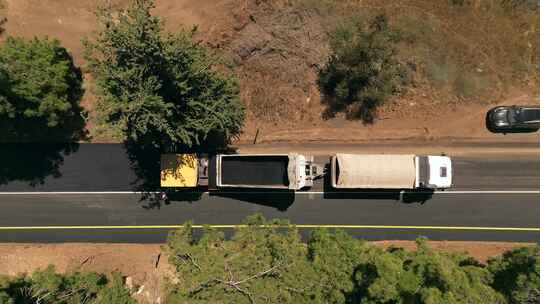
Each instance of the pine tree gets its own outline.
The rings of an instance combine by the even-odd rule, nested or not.
[[[97,108],[99,115],[115,128],[122,131],[126,139],[142,143],[165,147],[171,149],[203,145],[212,137],[222,138],[225,143],[233,136],[239,134],[243,123],[244,108],[239,98],[237,83],[231,78],[223,75],[216,71],[217,59],[204,47],[193,39],[197,29],[189,31],[183,30],[174,34],[164,32],[162,20],[150,13],[154,5],[154,0],[134,0],[126,10],[115,11],[107,7],[98,10],[98,19],[102,29],[97,35],[96,41],[85,40],[86,54],[90,70],[96,80],[99,97]]]

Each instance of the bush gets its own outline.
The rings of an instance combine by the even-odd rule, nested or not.
[[[509,303],[514,304],[540,303],[540,244],[532,247],[525,247],[514,249],[503,254],[502,257],[493,258],[488,261],[489,269],[493,274],[494,278],[493,287],[505,295]]]
[[[536,11],[540,10],[540,1],[538,0],[502,0],[502,2],[513,9],[520,9]]]
[[[97,35],[96,41],[85,40],[86,54],[90,70],[95,78],[98,91],[97,114],[115,129],[121,130],[127,140],[174,149],[185,146],[202,145],[212,134],[218,134],[226,140],[240,132],[244,116],[244,107],[239,98],[237,83],[232,79],[222,75],[215,70],[217,58],[211,54],[193,38],[196,29],[189,31],[183,30],[176,34],[164,33],[162,22],[159,18],[151,15],[151,10],[154,6],[154,0],[133,0],[129,8],[117,12],[109,8],[101,8],[98,12],[98,19],[102,29]]]
[[[128,291],[124,288],[122,278],[117,274],[113,274],[113,278],[111,287],[105,275],[91,272],[87,273],[76,272],[63,275],[56,273],[52,265],[43,270],[38,270],[30,275],[20,275],[16,277],[0,277],[0,303],[29,303],[52,304],[65,304],[86,303],[103,304],[107,303],[116,304],[135,304],[135,302],[130,296]]]
[[[358,270],[354,275],[359,284],[359,293],[364,296],[362,303],[483,303],[495,304],[504,302],[504,298],[489,286],[491,276],[487,270],[465,255],[432,251],[425,244],[425,240],[419,239],[417,251],[409,252],[399,249],[392,249],[381,254],[371,256],[369,260],[359,265]]]
[[[83,94],[82,83],[82,75],[80,69],[75,66],[71,56],[58,40],[36,38],[29,40],[18,38],[8,37],[0,49],[0,142],[41,141],[53,140],[62,142],[77,141],[85,137],[84,126],[85,122],[82,109],[79,104]]]
[[[332,53],[326,65],[319,73],[318,84],[323,95],[323,100],[328,106],[327,114],[331,116],[340,111],[346,111],[350,117],[358,117],[367,122],[371,122],[375,119],[374,110],[391,96],[399,92],[408,82],[408,71],[396,58],[396,44],[400,39],[399,32],[391,28],[385,15],[377,15],[366,30],[358,21],[337,27],[331,34],[330,42]]]

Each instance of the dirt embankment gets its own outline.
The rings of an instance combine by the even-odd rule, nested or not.
[[[248,107],[248,119],[239,143],[252,142],[258,129],[258,142],[285,141],[361,141],[414,138],[424,140],[436,140],[446,138],[467,138],[497,140],[505,140],[511,137],[526,141],[536,140],[535,134],[517,134],[506,137],[489,133],[484,126],[485,111],[496,104],[540,104],[540,100],[533,92],[525,90],[514,90],[503,95],[497,100],[486,100],[482,103],[449,102],[436,94],[416,88],[379,111],[379,120],[373,125],[365,125],[358,121],[350,121],[340,117],[326,120],[320,115],[324,110],[316,83],[318,69],[325,61],[329,52],[325,24],[326,18],[321,10],[284,5],[286,1],[230,0],[156,0],[155,13],[164,18],[167,30],[174,31],[182,27],[198,26],[199,32],[197,38],[223,55],[229,70],[239,78],[242,98]],[[94,0],[41,0],[8,0],[6,34],[25,37],[44,36],[58,38],[73,55],[77,64],[84,65],[81,39],[96,30],[96,19],[94,13],[98,2]],[[91,110],[95,99],[88,89],[82,104]],[[124,6],[129,0],[110,0],[113,5]],[[88,88],[92,78],[86,75]]]
[[[52,263],[59,272],[76,271],[94,271],[104,273],[118,271],[128,278],[129,284],[134,296],[141,303],[159,303],[159,298],[162,298],[162,290],[167,279],[173,277],[174,269],[167,263],[167,255],[160,245],[124,244],[88,244],[84,243],[58,244],[5,244],[0,244],[0,275],[15,275],[19,273],[29,273],[37,269],[46,267]],[[443,250],[453,252],[467,252],[480,262],[485,263],[489,257],[497,255],[515,247],[529,245],[524,243],[482,242],[463,242],[429,241],[427,245],[436,250]],[[372,243],[382,248],[393,246],[413,250],[417,247],[413,241],[381,241]]]

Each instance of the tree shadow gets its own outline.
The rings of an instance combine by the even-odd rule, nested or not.
[[[54,143],[41,143],[37,144],[23,143],[9,143],[0,144],[0,185],[8,185],[12,182],[22,182],[34,187],[44,184],[45,179],[50,176],[57,178],[61,177],[61,173],[60,168],[63,164],[65,156],[76,152],[79,147],[79,143],[68,143],[64,144]]]
[[[337,199],[341,200],[345,199],[356,200],[391,200],[407,204],[417,203],[424,204],[432,198],[434,191],[430,189],[350,189],[337,189],[331,186],[330,174],[325,174],[323,186],[323,195],[324,199]],[[328,163],[326,167],[326,172],[330,172]]]
[[[200,200],[206,189],[198,188],[200,187],[183,189],[179,188],[165,188],[161,187],[161,155],[167,153],[208,154],[210,155],[218,153],[236,153],[235,149],[223,145],[227,141],[219,134],[210,134],[204,142],[197,146],[193,147],[181,146],[169,146],[163,148],[156,144],[130,140],[124,141],[124,148],[128,156],[132,168],[137,178],[130,183],[133,190],[142,193],[139,202],[143,203],[143,208],[148,209],[159,209],[163,206],[175,202],[194,202]],[[165,193],[166,197],[161,196]]]
[[[33,187],[43,183],[48,176],[58,178],[62,175],[60,170],[65,156],[77,151],[79,147],[78,142],[88,140],[88,132],[86,128],[86,112],[80,104],[84,91],[81,84],[83,80],[81,69],[75,66],[72,56],[65,49],[61,49],[57,55],[68,61],[68,66],[73,77],[66,77],[67,93],[63,97],[66,104],[62,105],[63,110],[48,115],[57,115],[57,126],[50,126],[47,117],[38,115],[24,115],[27,111],[32,113],[31,103],[34,108],[41,108],[43,104],[36,105],[34,101],[28,99],[26,95],[12,90],[13,83],[7,81],[3,82],[0,90],[4,98],[14,109],[13,118],[5,115],[0,117],[0,185],[6,185],[12,182],[24,182]]]
[[[284,213],[294,202],[295,198],[295,192],[287,189],[284,190],[280,189],[248,189],[230,188],[232,189],[223,190],[209,193],[213,196],[223,197],[255,204],[274,208]]]

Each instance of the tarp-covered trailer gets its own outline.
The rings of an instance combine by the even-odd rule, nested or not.
[[[379,154],[374,155],[364,154],[337,154],[331,157],[331,183],[334,188],[355,189],[414,189],[419,188],[438,189],[442,189],[450,187],[452,182],[452,168],[451,159],[446,156],[419,156],[411,154],[401,155]]]

